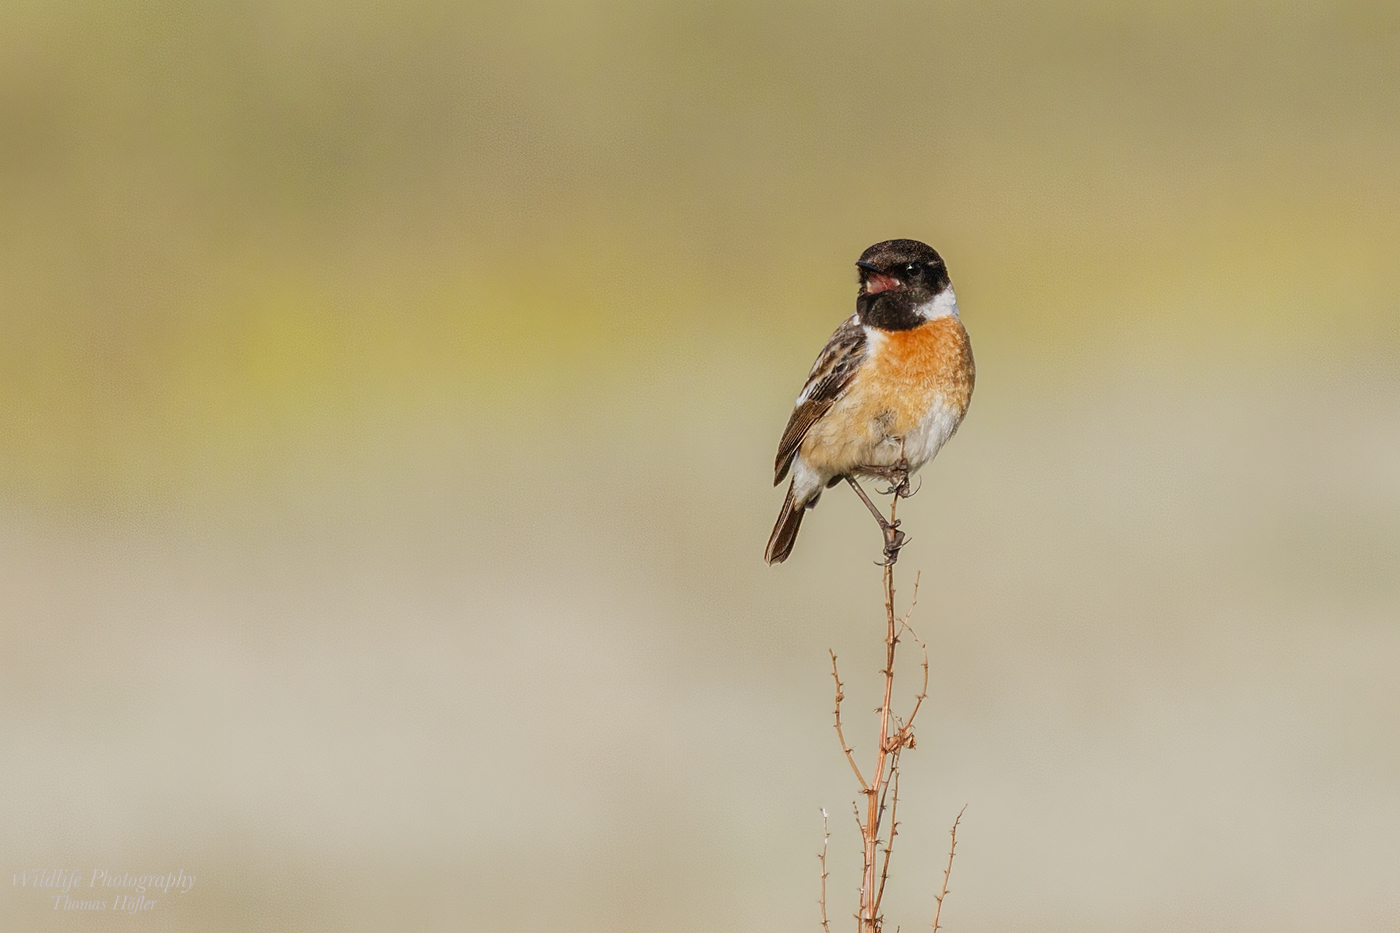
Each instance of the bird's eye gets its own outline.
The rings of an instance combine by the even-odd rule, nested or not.
[[[916,277],[923,272],[923,264],[919,262],[914,262],[907,264],[904,271],[911,277]]]

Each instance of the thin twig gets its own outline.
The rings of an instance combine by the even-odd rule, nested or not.
[[[921,571],[917,571],[910,604],[903,617],[902,621],[906,628],[917,605],[919,589],[921,581]]]
[[[862,848],[864,847],[864,843],[866,828],[861,818],[859,807],[857,801],[852,802],[853,817],[862,839]],[[852,916],[858,920],[858,925],[863,926],[863,917],[859,912]],[[864,901],[864,890],[863,886],[859,893],[860,897],[859,903],[863,909]]]
[[[887,879],[894,838],[898,833],[897,811],[899,774],[898,767],[898,749],[894,754],[891,766],[891,777],[886,786],[891,788],[889,833],[884,850],[884,854],[879,885],[875,898],[875,909],[878,915]]]
[[[844,738],[841,716],[841,703],[845,698],[837,667],[837,657],[831,649],[828,650],[832,660],[833,676],[836,685],[834,719],[835,717],[835,729],[846,757],[864,792],[869,786],[863,776],[854,758],[853,750],[848,744]]]
[[[956,833],[961,817],[967,808],[966,803],[955,819],[950,832],[951,840],[949,859],[945,871],[944,879],[941,891],[936,899],[937,903],[932,929],[932,933],[937,933],[939,926],[939,920],[944,900],[948,891],[949,880],[956,847]]]
[[[826,860],[829,838],[828,817],[826,809],[822,808],[824,838],[823,845],[819,858],[821,870],[820,895],[819,900],[822,929],[828,933],[830,929],[828,921],[826,905],[826,886],[828,875]]]
[[[920,646],[922,654],[922,668],[923,678],[920,693],[916,696],[914,706],[903,725],[903,731],[908,732],[908,746],[913,747],[912,729],[914,720],[923,702],[927,696],[929,677],[929,661],[927,645],[917,634],[908,623],[917,599],[919,579],[916,575],[914,597],[909,610],[901,623],[902,631],[907,631],[916,643]]]

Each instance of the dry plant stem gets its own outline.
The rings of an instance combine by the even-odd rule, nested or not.
[[[890,781],[886,784],[890,794],[890,814],[889,831],[884,849],[878,889],[875,898],[875,909],[878,914],[888,876],[888,872],[894,839],[898,832],[897,812],[899,771],[898,770],[898,749],[893,755]],[[881,806],[882,813],[885,805],[882,799]]]
[[[886,621],[886,653],[882,701],[879,707],[880,735],[874,767],[868,780],[856,762],[854,751],[845,738],[841,710],[845,696],[835,653],[831,652],[833,678],[835,685],[834,725],[843,751],[866,800],[864,816],[857,801],[854,814],[862,841],[863,865],[857,920],[859,933],[880,933],[882,922],[880,908],[888,875],[894,839],[898,832],[897,814],[900,755],[904,749],[914,747],[913,722],[928,694],[929,664],[927,647],[909,625],[918,597],[918,576],[909,608],[901,619],[897,617],[893,567],[899,553],[896,547],[887,551],[887,561],[883,564],[882,581]],[[908,718],[902,721],[893,713],[892,704],[896,650],[905,631],[919,644],[922,652],[923,680]],[[822,857],[822,918],[824,931],[828,930],[825,900],[826,862],[826,841],[824,837]],[[888,522],[882,521],[882,527],[895,528],[899,494],[893,496]],[[888,807],[889,816],[888,833],[882,841],[882,825]]]
[[[890,727],[895,655],[898,639],[895,611],[894,560],[884,566],[882,575],[887,623],[886,650],[886,664],[882,672],[884,679],[883,699],[879,709],[880,725],[880,738],[873,775],[874,783],[863,785],[862,792],[867,796],[867,812],[862,834],[864,844],[860,912],[862,933],[878,933],[880,922],[877,880],[877,862],[881,813],[890,755],[903,745],[891,741]],[[899,495],[893,495],[889,523],[894,526]]]
[[[966,803],[958,814],[950,831],[951,841],[949,857],[945,872],[942,888],[936,899],[937,906],[933,920],[932,933],[937,933],[939,926],[939,921],[944,900],[947,894],[950,875],[956,848],[956,833],[961,817],[966,809]]]
[[[835,717],[835,728],[844,753],[863,791],[868,787],[866,782],[854,758],[853,749],[849,746],[844,737],[840,708],[844,697],[843,687],[839,677],[837,665],[837,656],[829,649],[833,667],[833,676],[836,686],[834,719]]]
[[[828,816],[826,810],[822,809],[824,835],[822,848],[819,858],[821,869],[821,880],[819,901],[822,927],[826,933],[830,932],[826,906],[826,884],[828,876],[826,857],[829,840]]]
[[[917,573],[909,608],[901,621],[901,632],[907,632],[920,647],[922,654],[922,684],[920,692],[915,698],[915,702],[910,714],[901,731],[907,733],[908,747],[914,747],[912,739],[912,727],[913,721],[927,696],[929,677],[929,660],[927,647],[908,623],[917,604],[921,575]]]
[[[894,838],[898,833],[897,808],[899,796],[899,757],[905,747],[915,747],[912,729],[912,724],[927,693],[929,674],[927,647],[908,624],[917,603],[920,576],[917,574],[910,606],[901,622],[901,633],[905,631],[919,644],[923,654],[922,662],[923,680],[920,692],[907,721],[901,724],[896,716],[896,732],[890,739],[894,746],[891,755],[889,780],[885,783],[880,808],[882,817],[885,809],[885,795],[889,800],[889,831],[883,854],[879,886],[875,898],[875,908],[877,919],[887,880]]]

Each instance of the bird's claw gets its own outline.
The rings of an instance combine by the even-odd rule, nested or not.
[[[917,488],[911,488],[910,480],[907,474],[896,481],[892,480],[889,488],[877,491],[882,495],[895,495],[901,498],[908,498],[917,492]]]
[[[909,540],[906,534],[898,529],[899,522],[897,521],[885,527],[885,545],[884,550],[885,560],[875,562],[877,566],[887,567],[895,564],[898,559],[899,553],[902,548]]]
[[[885,475],[890,482],[889,488],[878,491],[883,495],[895,495],[901,498],[908,498],[918,491],[915,487],[911,490],[909,465],[904,459],[897,464]]]

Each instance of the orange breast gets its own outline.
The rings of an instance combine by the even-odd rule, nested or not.
[[[830,473],[847,472],[862,465],[888,465],[898,459],[900,446],[889,442],[914,432],[938,408],[957,410],[959,420],[969,404],[974,378],[973,361],[966,332],[957,317],[939,317],[914,329],[880,333],[869,360],[856,375],[843,397],[809,432],[800,449],[805,460],[814,467]]]
[[[889,409],[889,436],[901,436],[917,427],[936,401],[964,412],[970,400],[974,375],[972,356],[966,332],[957,317],[939,317],[915,329],[887,333],[883,348],[871,361],[867,391]]]

